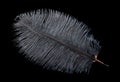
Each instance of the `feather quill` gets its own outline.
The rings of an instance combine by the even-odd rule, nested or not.
[[[102,63],[105,64],[102,62],[97,60],[97,56],[101,48],[98,41],[94,39],[93,35],[91,34],[90,33],[90,28],[82,22],[79,21],[73,17],[70,16],[61,12],[52,10],[36,10],[38,11],[34,11],[18,15],[16,18],[17,19],[15,23],[14,22],[14,27],[16,31],[17,38],[14,40],[19,44],[16,46],[20,47],[20,52],[22,52],[27,56],[25,57],[30,58],[31,61],[36,61],[34,62],[48,69],[58,70],[58,71],[70,73],[76,72],[78,73],[85,72],[89,72],[93,61],[97,61]]]

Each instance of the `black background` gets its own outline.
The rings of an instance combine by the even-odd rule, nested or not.
[[[99,2],[95,1],[91,2],[86,1],[84,2],[80,0],[81,1],[57,1],[57,0],[52,2],[50,1],[45,1],[37,0],[39,1],[31,0],[33,1],[28,0],[24,1],[25,0],[15,0],[11,1],[7,2],[7,0],[3,6],[3,14],[5,15],[3,20],[5,31],[1,32],[3,36],[3,43],[5,42],[5,44],[2,44],[6,50],[1,54],[5,57],[2,57],[3,66],[3,76],[2,74],[4,80],[15,81],[34,81],[32,82],[41,81],[66,81],[75,82],[94,81],[103,81],[114,80],[114,82],[117,78],[117,73],[114,71],[118,69],[113,69],[115,66],[115,58],[119,54],[115,54],[117,46],[116,44],[115,46],[117,34],[116,33],[118,27],[115,26],[116,11],[117,9],[116,4],[113,3],[115,2]],[[44,8],[57,10],[63,12],[64,12],[73,16],[76,18],[80,21],[82,21],[86,24],[91,28],[92,28],[92,32],[97,40],[99,40],[102,47],[102,49],[98,57],[98,59],[99,59],[106,63],[110,65],[110,67],[109,68],[102,65],[98,63],[93,64],[89,75],[82,73],[83,74],[79,74],[73,73],[75,74],[69,74],[43,69],[39,66],[25,59],[22,55],[18,53],[18,49],[15,47],[13,42],[12,41],[14,38],[14,32],[12,28],[12,24],[14,23],[14,19],[18,14],[33,10],[42,9],[41,8],[46,9]]]

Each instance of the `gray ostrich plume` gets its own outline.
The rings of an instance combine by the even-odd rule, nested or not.
[[[85,72],[89,73],[91,66],[93,62],[98,62],[107,66],[108,66],[101,61],[97,59],[97,57],[101,48],[98,41],[94,39],[93,35],[90,32],[90,30],[87,25],[86,25],[82,22],[79,21],[73,17],[70,16],[61,12],[52,10],[37,10],[35,11],[29,12],[22,14],[19,15],[15,18],[17,19],[15,23],[14,22],[14,27],[17,36],[15,40],[18,44],[16,46],[20,48],[20,52],[24,53],[26,57],[37,64],[46,68],[63,72],[71,73],[75,72],[78,73]]]

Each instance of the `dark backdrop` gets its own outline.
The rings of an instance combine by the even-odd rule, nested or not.
[[[5,2],[5,4],[3,4],[3,13],[5,16],[3,21],[5,24],[4,23],[5,32],[1,32],[3,36],[5,44],[4,43],[5,51],[1,54],[5,57],[2,58],[3,66],[3,71],[4,80],[17,81],[15,82],[22,81],[34,81],[32,82],[41,81],[57,81],[55,82],[62,81],[80,82],[89,81],[101,81],[116,80],[117,76],[115,73],[115,70],[113,70],[115,64],[114,59],[115,55],[118,55],[116,54],[115,53],[116,47],[114,46],[115,44],[115,37],[118,35],[115,35],[117,27],[115,27],[115,23],[114,25],[116,13],[116,9],[112,2],[111,3],[107,2],[99,2],[95,1],[91,2],[85,1],[77,1],[77,2],[73,0],[74,1],[57,1],[57,0],[52,2],[50,1],[45,1],[37,0],[39,1],[31,0],[12,0],[14,1]],[[68,74],[55,71],[48,70],[42,69],[42,67],[35,65],[31,62],[25,59],[22,55],[18,53],[18,49],[16,48],[15,47],[13,42],[11,41],[15,38],[14,33],[12,27],[13,22],[14,24],[14,19],[18,14],[33,10],[40,9],[42,8],[45,8],[57,10],[61,11],[71,15],[75,17],[80,21],[82,21],[86,24],[91,28],[92,28],[92,32],[97,40],[99,40],[102,47],[102,49],[98,57],[98,59],[99,59],[106,63],[110,65],[110,67],[109,68],[102,65],[98,63],[95,63],[93,64],[89,75],[83,73],[81,74]]]

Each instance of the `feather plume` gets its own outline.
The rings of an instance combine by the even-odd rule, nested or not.
[[[16,46],[20,47],[20,52],[23,52],[27,58],[28,58],[38,64],[48,69],[56,70],[58,71],[70,73],[76,72],[78,73],[85,72],[89,72],[93,61],[98,61],[97,58],[96,58],[101,48],[98,41],[94,39],[93,35],[90,32],[90,28],[82,22],[79,21],[73,17],[70,16],[61,12],[52,10],[36,10],[38,11],[34,11],[18,15],[16,18],[17,19],[15,23],[14,22],[14,27],[16,31],[17,38],[14,40],[19,44]],[[102,63],[104,62],[99,61]]]

